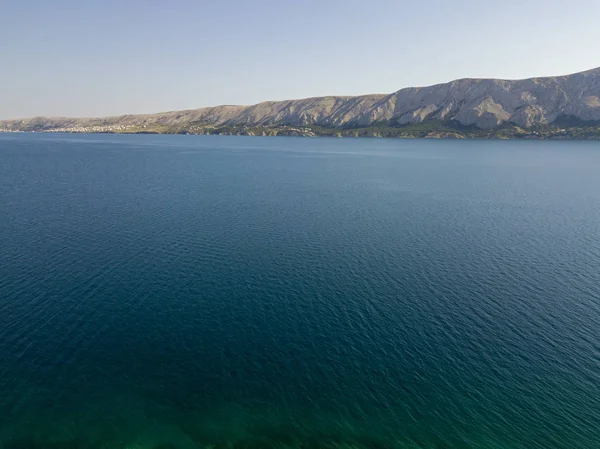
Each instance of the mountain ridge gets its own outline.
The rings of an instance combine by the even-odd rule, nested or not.
[[[535,128],[556,128],[562,123],[561,134],[565,127],[591,128],[600,123],[600,67],[573,74],[512,80],[485,78],[464,78],[428,86],[403,88],[390,94],[369,94],[357,96],[333,96],[313,97],[295,100],[267,101],[252,105],[225,105],[150,114],[132,114],[94,118],[42,117],[0,121],[0,131],[88,132],[150,132],[207,134],[214,133],[271,134],[276,131],[304,134],[328,134],[338,130],[338,135],[354,129],[381,128],[431,128],[431,132],[453,132],[459,134],[489,134],[502,129],[513,128],[526,135]]]

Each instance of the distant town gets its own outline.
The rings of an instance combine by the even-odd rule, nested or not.
[[[134,128],[138,129],[146,127],[143,125],[106,125],[104,126],[93,126],[81,127],[83,126],[73,127],[51,128],[31,132],[45,132],[68,133],[112,133],[125,132]],[[21,132],[23,131],[4,128],[0,128],[0,132],[8,133],[11,132]]]

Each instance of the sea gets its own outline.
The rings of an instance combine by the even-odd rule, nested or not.
[[[384,449],[587,449],[600,447],[600,143],[577,141],[489,141],[155,135],[0,133],[0,449],[190,449],[197,448]]]

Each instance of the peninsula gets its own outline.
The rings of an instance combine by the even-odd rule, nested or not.
[[[600,139],[600,67],[589,71],[563,76],[535,78],[520,80],[478,79],[463,79],[427,87],[405,88],[393,93],[358,96],[334,96],[282,101],[269,101],[250,106],[221,106],[144,115],[128,115],[98,118],[77,118],[43,117],[0,121],[0,132],[137,133],[326,136],[426,138],[542,138],[565,139]]]

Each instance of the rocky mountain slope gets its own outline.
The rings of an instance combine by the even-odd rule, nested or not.
[[[463,79],[427,87],[405,88],[388,95],[369,95],[354,97],[334,96],[262,103],[251,106],[222,106],[146,115],[129,115],[100,118],[60,118],[38,117],[30,119],[0,121],[0,131],[137,132],[192,132],[205,133],[213,129],[260,129],[265,130],[283,127],[304,127],[345,130],[381,126],[397,128],[434,124],[451,129],[492,130],[508,126],[526,129],[550,125],[571,126],[585,124],[600,124],[600,68],[570,75],[519,80],[477,79]]]

